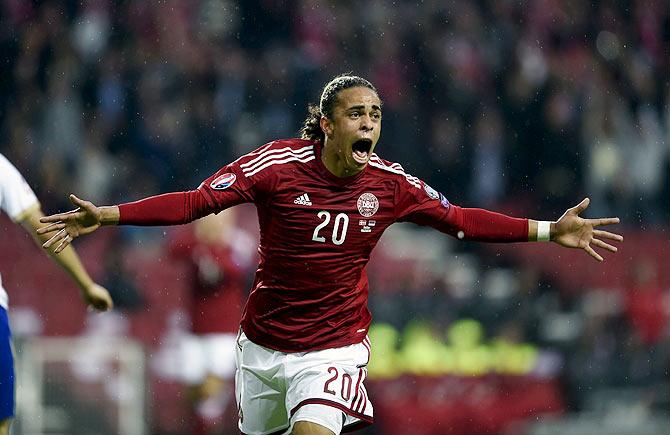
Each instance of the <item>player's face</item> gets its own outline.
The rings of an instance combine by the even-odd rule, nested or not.
[[[332,119],[322,118],[322,126],[327,138],[327,147],[332,147],[331,151],[337,155],[339,162],[347,174],[356,173],[363,169],[367,163],[373,151],[380,136],[382,115],[380,99],[374,90],[364,87],[355,87],[343,90],[338,93],[338,101],[333,110]]]

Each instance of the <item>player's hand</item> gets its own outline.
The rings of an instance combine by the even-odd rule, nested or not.
[[[610,232],[594,229],[599,226],[615,224],[619,223],[619,218],[615,217],[611,218],[585,219],[578,215],[587,208],[590,202],[589,198],[585,198],[576,206],[567,210],[555,224],[555,230],[552,236],[552,240],[560,245],[565,247],[582,249],[598,261],[603,261],[603,257],[596,252],[592,247],[595,246],[613,252],[617,252],[617,248],[600,239],[607,239],[617,241],[624,241],[621,235]]]
[[[95,283],[82,291],[82,296],[87,305],[99,311],[106,311],[113,308],[113,302],[111,297],[108,291],[103,287]]]
[[[90,202],[82,200],[71,193],[69,199],[79,208],[63,213],[55,214],[41,218],[40,222],[50,224],[37,230],[38,234],[56,233],[41,246],[47,249],[56,246],[55,253],[59,253],[77,237],[81,235],[89,234],[101,226],[101,214],[100,209]]]

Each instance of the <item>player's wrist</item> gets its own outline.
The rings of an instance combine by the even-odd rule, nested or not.
[[[119,207],[115,205],[116,206],[107,206],[99,207],[100,213],[100,224],[104,226],[115,225],[119,223],[120,214]]]
[[[541,242],[547,242],[552,240],[552,227],[555,234],[555,223],[548,221],[537,221],[537,226],[536,241]]]

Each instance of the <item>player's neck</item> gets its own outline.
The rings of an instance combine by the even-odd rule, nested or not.
[[[322,151],[321,158],[322,162],[328,171],[337,177],[344,178],[353,176],[361,172],[365,168],[352,168],[348,166],[346,162],[338,152],[335,146],[324,144]]]

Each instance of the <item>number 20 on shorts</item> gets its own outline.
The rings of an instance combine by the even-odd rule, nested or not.
[[[337,395],[336,391],[331,389],[331,387],[337,388],[338,385],[337,380],[339,376],[338,368],[332,366],[328,368],[328,371],[332,376],[325,382],[323,391],[328,394]],[[352,379],[350,375],[345,372],[341,377],[341,384],[340,395],[344,401],[349,401],[351,397]],[[330,385],[334,383],[334,385]]]

